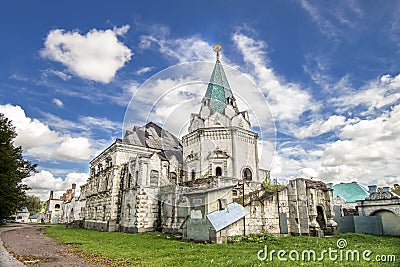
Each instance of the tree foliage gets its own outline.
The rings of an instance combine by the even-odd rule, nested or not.
[[[26,197],[23,203],[23,206],[27,207],[27,208],[31,215],[34,214],[41,212],[43,208],[43,203],[39,197],[32,195],[26,195]]]
[[[275,178],[271,183],[270,179],[266,179],[262,184],[263,189],[267,192],[272,193],[279,191],[286,187],[285,185],[281,184]]]
[[[25,199],[25,190],[29,189],[26,185],[22,183],[22,179],[23,179],[31,175],[31,173],[35,172],[36,164],[33,164],[27,160],[23,159],[21,147],[15,147],[13,143],[14,138],[17,136],[15,129],[10,120],[0,113],[0,223],[6,218],[14,213],[22,206]]]
[[[398,195],[400,195],[400,188],[399,184],[395,184],[393,190],[392,188],[392,192],[393,192]]]

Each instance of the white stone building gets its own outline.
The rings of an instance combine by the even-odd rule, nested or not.
[[[181,232],[185,238],[221,242],[226,241],[226,235],[241,233],[257,233],[261,231],[269,231],[276,234],[320,234],[320,230],[326,227],[334,227],[332,203],[332,191],[322,183],[315,186],[314,181],[299,179],[292,181],[287,188],[273,195],[262,190],[262,182],[270,177],[268,171],[260,169],[257,148],[258,134],[252,131],[247,111],[240,111],[219,58],[219,47],[216,47],[217,59],[199,113],[190,115],[189,133],[182,138],[182,142],[176,137],[152,122],[125,132],[122,140],[118,139],[90,162],[90,176],[86,184],[81,187],[80,210],[84,214],[83,223],[85,228],[107,231],[142,232],[160,230],[167,232]],[[219,224],[218,220],[224,216],[227,207],[234,207],[237,212],[244,209],[248,210],[230,219],[230,224]],[[207,226],[211,223],[214,227],[211,233]]]

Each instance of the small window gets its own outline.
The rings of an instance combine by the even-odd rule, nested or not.
[[[130,172],[128,175],[128,188],[132,187],[131,186],[131,181],[132,177]]]
[[[55,209],[60,209],[60,204],[56,204],[55,207]]]
[[[150,175],[150,186],[158,186],[159,172],[156,170],[151,170]]]
[[[170,179],[172,183],[176,184],[177,180],[177,174],[175,172],[171,172],[170,175]]]
[[[222,176],[222,168],[220,167],[216,167],[216,175],[217,177]]]
[[[195,174],[195,170],[192,170],[191,175],[192,180],[195,180],[196,175]]]
[[[248,180],[252,180],[252,173],[250,169],[248,168],[244,168],[243,171],[243,179]]]

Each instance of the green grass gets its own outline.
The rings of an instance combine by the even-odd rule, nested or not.
[[[290,237],[276,238],[266,235],[261,238],[253,236],[250,240],[226,244],[210,244],[186,242],[176,238],[172,235],[157,233],[131,234],[116,232],[112,233],[81,229],[67,229],[60,225],[46,228],[45,234],[62,243],[72,244],[78,251],[83,251],[90,254],[102,255],[110,259],[121,259],[133,266],[400,266],[400,238],[357,234],[348,234],[327,238],[305,237]],[[336,243],[339,238],[345,238],[348,245],[344,250],[357,250],[361,253],[365,250],[369,250],[374,253],[370,256],[371,262],[362,261],[331,261],[326,253],[323,262],[297,261],[289,261],[285,262],[279,261],[275,253],[273,261],[261,261],[257,259],[257,252],[267,245],[269,250],[284,250],[288,253],[292,250],[315,250],[318,257],[323,249],[338,249]],[[396,263],[382,263],[372,262],[376,255],[392,255],[396,256]]]

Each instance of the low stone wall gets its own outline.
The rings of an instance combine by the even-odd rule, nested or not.
[[[118,225],[113,221],[98,221],[86,220],[84,223],[84,227],[85,229],[89,229],[106,232],[112,232],[119,231],[119,225]]]

